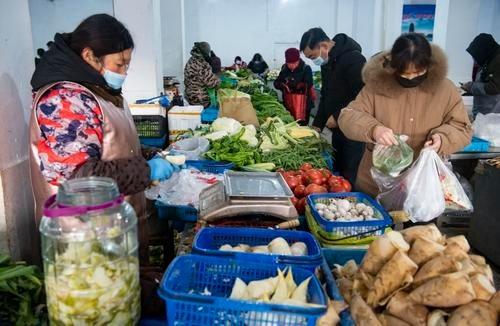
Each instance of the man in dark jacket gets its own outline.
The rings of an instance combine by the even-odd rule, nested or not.
[[[354,100],[364,85],[362,79],[361,71],[366,60],[361,53],[361,47],[355,40],[344,34],[338,34],[331,40],[321,28],[312,28],[303,35],[300,44],[300,50],[317,65],[321,66],[322,87],[318,112],[313,122],[313,127],[322,130],[325,126],[332,130],[332,144],[336,150],[335,157],[335,168],[354,185],[358,167],[364,150],[364,144],[347,139],[337,125],[338,118],[342,109]]]
[[[500,113],[500,46],[490,34],[481,33],[477,36],[474,39],[466,50],[473,58],[475,62],[479,67],[479,70],[475,77],[475,81],[463,84],[462,88],[474,96],[473,109],[474,118],[479,113],[485,114],[492,113]]]
[[[212,68],[212,72],[215,74],[217,74],[221,73],[221,60],[212,50],[210,53],[210,64]]]

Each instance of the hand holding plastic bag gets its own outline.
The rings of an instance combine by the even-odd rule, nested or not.
[[[382,205],[389,211],[395,211],[402,210],[407,212],[413,222],[427,222],[441,215],[446,209],[459,210],[471,210],[472,206],[457,178],[441,159],[435,151],[428,149],[424,149],[411,168],[396,178],[392,178],[372,168],[372,176],[375,181],[381,190],[381,194],[377,198]]]
[[[409,137],[402,135],[395,138],[398,140],[398,145],[386,146],[377,144],[374,149],[372,158],[374,167],[380,171],[391,176],[395,177],[413,162],[413,149],[405,142]]]

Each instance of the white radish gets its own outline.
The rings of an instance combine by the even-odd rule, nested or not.
[[[286,240],[281,237],[278,237],[271,241],[268,246],[271,253],[283,255],[292,255],[291,249]]]

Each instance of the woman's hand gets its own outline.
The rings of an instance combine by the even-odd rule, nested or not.
[[[442,143],[441,136],[438,134],[433,134],[431,137],[431,139],[427,141],[424,145],[424,148],[428,148],[438,152],[440,148]]]
[[[398,142],[394,134],[392,129],[382,126],[379,125],[374,128],[373,133],[373,138],[377,144],[388,146],[394,145],[398,145]]]

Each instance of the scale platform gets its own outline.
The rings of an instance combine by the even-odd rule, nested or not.
[[[226,171],[224,175],[224,183],[219,182],[203,190],[200,195],[199,208],[199,216],[201,220],[209,222],[229,217],[239,216],[264,215],[276,217],[286,221],[293,220],[298,218],[298,214],[290,199],[294,195],[283,178],[279,173],[242,172]]]

